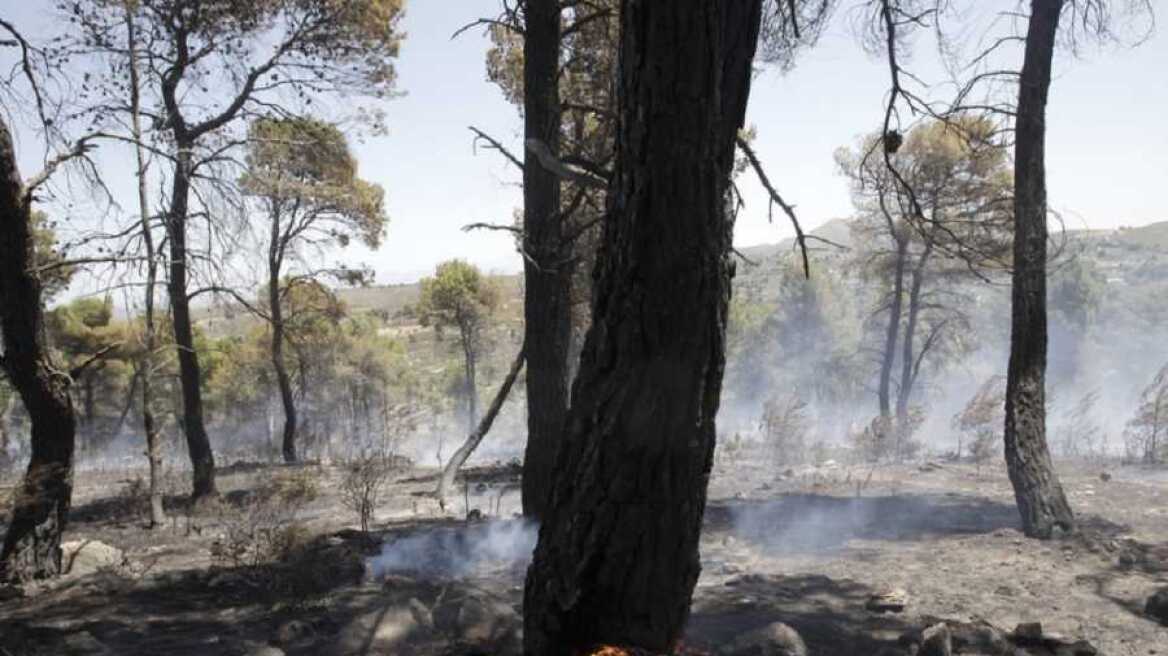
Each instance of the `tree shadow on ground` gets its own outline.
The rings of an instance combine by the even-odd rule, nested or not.
[[[883,540],[921,540],[945,536],[989,533],[1003,529],[1019,529],[1020,521],[1015,506],[979,498],[944,495],[904,495],[855,498],[812,494],[792,494],[765,501],[735,500],[712,503],[706,510],[705,529],[707,533],[728,533],[765,551],[777,554],[843,548],[852,539]]]
[[[837,580],[818,575],[774,576],[747,575],[728,581],[724,586],[703,589],[693,610],[687,630],[686,644],[700,649],[716,650],[744,633],[774,622],[782,622],[794,628],[806,642],[810,652],[819,656],[853,656],[859,654],[876,654],[886,647],[894,646],[898,637],[913,628],[902,616],[872,613],[864,607],[874,590],[864,585],[847,579]]]
[[[368,547],[323,535],[289,561],[259,566],[225,567],[171,571],[137,579],[107,570],[57,583],[52,591],[33,597],[0,604],[0,654],[86,654],[93,653],[195,655],[242,655],[244,640],[266,642],[282,619],[301,614],[315,615],[321,631],[328,632],[326,615],[308,612],[338,592],[359,585],[363,576]],[[94,640],[107,651],[95,651],[84,639]]]

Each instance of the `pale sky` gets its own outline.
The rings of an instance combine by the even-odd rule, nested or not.
[[[391,134],[355,146],[363,176],[385,187],[390,224],[384,246],[374,254],[353,247],[338,257],[374,266],[378,282],[399,282],[428,274],[439,260],[462,256],[492,271],[518,271],[522,264],[506,233],[462,232],[460,226],[475,221],[508,222],[521,202],[520,174],[493,151],[473,148],[469,124],[481,128],[520,153],[522,125],[518,113],[485,77],[484,55],[489,43],[478,31],[451,40],[450,35],[468,20],[498,13],[498,0],[408,0],[404,28],[407,34],[398,64],[399,88],[407,95],[384,103]],[[1083,58],[1059,57],[1048,118],[1048,167],[1051,204],[1068,217],[1068,228],[1107,228],[1168,220],[1168,38],[1162,30],[1136,49],[1116,47],[1086,53]],[[888,78],[886,64],[863,53],[842,16],[815,49],[804,53],[791,74],[764,71],[754,82],[747,119],[759,129],[755,148],[773,180],[808,228],[852,212],[845,183],[835,172],[832,151],[879,127]],[[792,234],[784,218],[768,225],[766,196],[750,174],[741,186],[747,204],[739,217],[735,240],[739,246],[775,242]],[[53,3],[3,1],[5,17],[31,33],[44,28]],[[18,143],[25,172],[39,168],[35,138],[25,134]],[[917,58],[933,57],[933,51],[922,49]]]

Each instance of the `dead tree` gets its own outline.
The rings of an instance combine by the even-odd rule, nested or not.
[[[681,635],[699,570],[698,543],[715,440],[715,423],[724,365],[725,324],[732,272],[730,256],[732,222],[727,195],[737,132],[743,121],[759,27],[761,0],[711,3],[706,0],[677,0],[669,3],[629,0],[622,4],[617,159],[597,268],[591,327],[585,343],[563,440],[553,474],[553,487],[525,588],[525,653],[546,655],[575,654],[604,643],[669,652]]]
[[[1045,119],[1053,56],[1064,0],[1032,0],[1019,92],[1015,130],[1014,259],[1013,269],[1011,343],[1006,392],[1005,451],[1008,470],[1026,535],[1043,539],[1051,538],[1056,527],[1069,531],[1074,530],[1074,517],[1052,465],[1046,438],[1045,378],[1047,355],[1046,266],[1048,237],[1045,159]]]

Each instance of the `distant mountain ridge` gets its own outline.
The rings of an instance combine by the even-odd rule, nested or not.
[[[1067,231],[1068,238],[1103,247],[1109,245],[1125,250],[1147,251],[1151,254],[1163,253],[1168,256],[1168,221],[1159,221],[1136,227],[1123,227],[1111,229],[1083,229]],[[416,303],[420,292],[419,282],[414,282],[341,289],[338,294],[354,311],[380,311],[392,316],[407,306]],[[851,230],[852,219],[833,218],[808,231],[808,235],[820,238],[808,240],[808,248],[817,253],[839,252],[839,248],[830,243],[850,249],[853,245]],[[739,253],[749,261],[758,263],[797,251],[794,237],[776,243],[755,245],[738,249]],[[522,277],[519,273],[494,276],[516,295],[520,294]],[[1097,247],[1098,256],[1108,260],[1118,257],[1123,258],[1123,254],[1102,251]],[[750,277],[749,266],[739,269],[739,276]]]

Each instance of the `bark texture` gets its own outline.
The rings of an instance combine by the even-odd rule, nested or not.
[[[178,359],[183,407],[183,428],[192,465],[192,499],[201,499],[215,494],[215,462],[205,426],[201,390],[201,374],[197,352],[194,345],[187,281],[188,268],[186,242],[186,231],[192,167],[192,143],[181,140],[176,144],[177,150],[172,186],[171,203],[166,222],[170,254],[168,289],[170,298],[173,328]]]
[[[39,578],[57,575],[61,570],[60,544],[71,502],[76,423],[69,387],[70,375],[53,367],[43,340],[44,333],[41,283],[37,274],[29,195],[19,174],[9,127],[0,116],[0,334],[4,343],[0,366],[21,399],[31,422],[31,458],[23,481],[16,491],[11,518],[0,554],[0,580]]]
[[[526,380],[528,437],[525,452],[522,481],[522,501],[524,514],[537,519],[541,517],[550,492],[552,470],[568,407],[569,364],[568,359],[571,337],[570,271],[565,253],[560,178],[542,166],[529,149],[525,149],[524,182],[524,246],[529,258],[525,260],[525,340],[528,363]],[[524,100],[525,140],[536,139],[545,143],[552,154],[558,156],[560,145],[561,113],[559,87],[561,20],[560,0],[529,0],[525,7],[524,62]]]
[[[1047,360],[1046,265],[1047,257],[1047,208],[1045,170],[1045,116],[1055,42],[1063,0],[1032,0],[1022,75],[1020,79],[1015,138],[1015,218],[1011,348],[1007,377],[1005,433],[1005,457],[1026,536],[1044,539],[1052,537],[1056,526],[1070,532],[1074,527],[1073,515],[1052,465],[1045,432],[1045,375]]]
[[[715,439],[715,423],[724,366],[725,324],[733,270],[729,254],[732,227],[726,193],[737,131],[743,120],[760,15],[760,0],[713,2],[707,0],[623,1],[617,163],[597,268],[592,322],[572,392],[572,405],[553,474],[553,489],[525,586],[525,652],[545,656],[576,654],[604,643],[668,653],[682,634],[700,567],[698,542]]]

